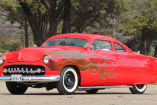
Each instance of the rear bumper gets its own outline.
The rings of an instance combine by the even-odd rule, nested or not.
[[[0,76],[0,81],[14,82],[56,82],[60,80],[60,76],[58,75],[54,76],[22,76],[20,80],[13,80],[11,76]]]

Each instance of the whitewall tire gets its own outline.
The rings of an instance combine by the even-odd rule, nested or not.
[[[129,88],[132,93],[135,94],[143,94],[145,91],[147,87],[147,85],[143,84],[139,85],[133,85],[133,87],[131,88]]]
[[[62,94],[69,95],[74,93],[78,86],[78,76],[76,70],[72,67],[65,67],[61,72],[60,76],[60,80],[57,84],[57,89],[61,95]]]

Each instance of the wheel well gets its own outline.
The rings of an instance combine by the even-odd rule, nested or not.
[[[81,81],[81,77],[79,68],[77,66],[73,65],[67,65],[64,67],[62,68],[69,67],[73,67],[76,71],[78,75],[78,81],[79,79],[78,83],[79,81],[78,86],[80,86]]]

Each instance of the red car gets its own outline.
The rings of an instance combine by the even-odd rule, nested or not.
[[[48,90],[55,88],[57,88],[60,94],[73,94],[77,90],[83,90],[89,93],[96,93],[100,89],[122,87],[128,87],[133,94],[142,94],[146,89],[146,84],[154,83],[157,82],[157,59],[134,53],[128,48],[124,45],[118,41],[114,39],[107,36],[99,35],[75,33],[67,34],[58,35],[51,37],[44,42],[40,47],[35,47],[25,48],[14,52],[10,52],[0,57],[0,80],[6,81],[6,86],[10,93],[15,94],[21,94],[25,93],[28,87],[39,88],[44,87]]]

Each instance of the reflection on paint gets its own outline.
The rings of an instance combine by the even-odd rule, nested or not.
[[[5,62],[5,55],[7,54],[3,53],[1,54],[0,55],[1,56],[2,56]],[[3,64],[0,64],[0,68],[2,65]]]

